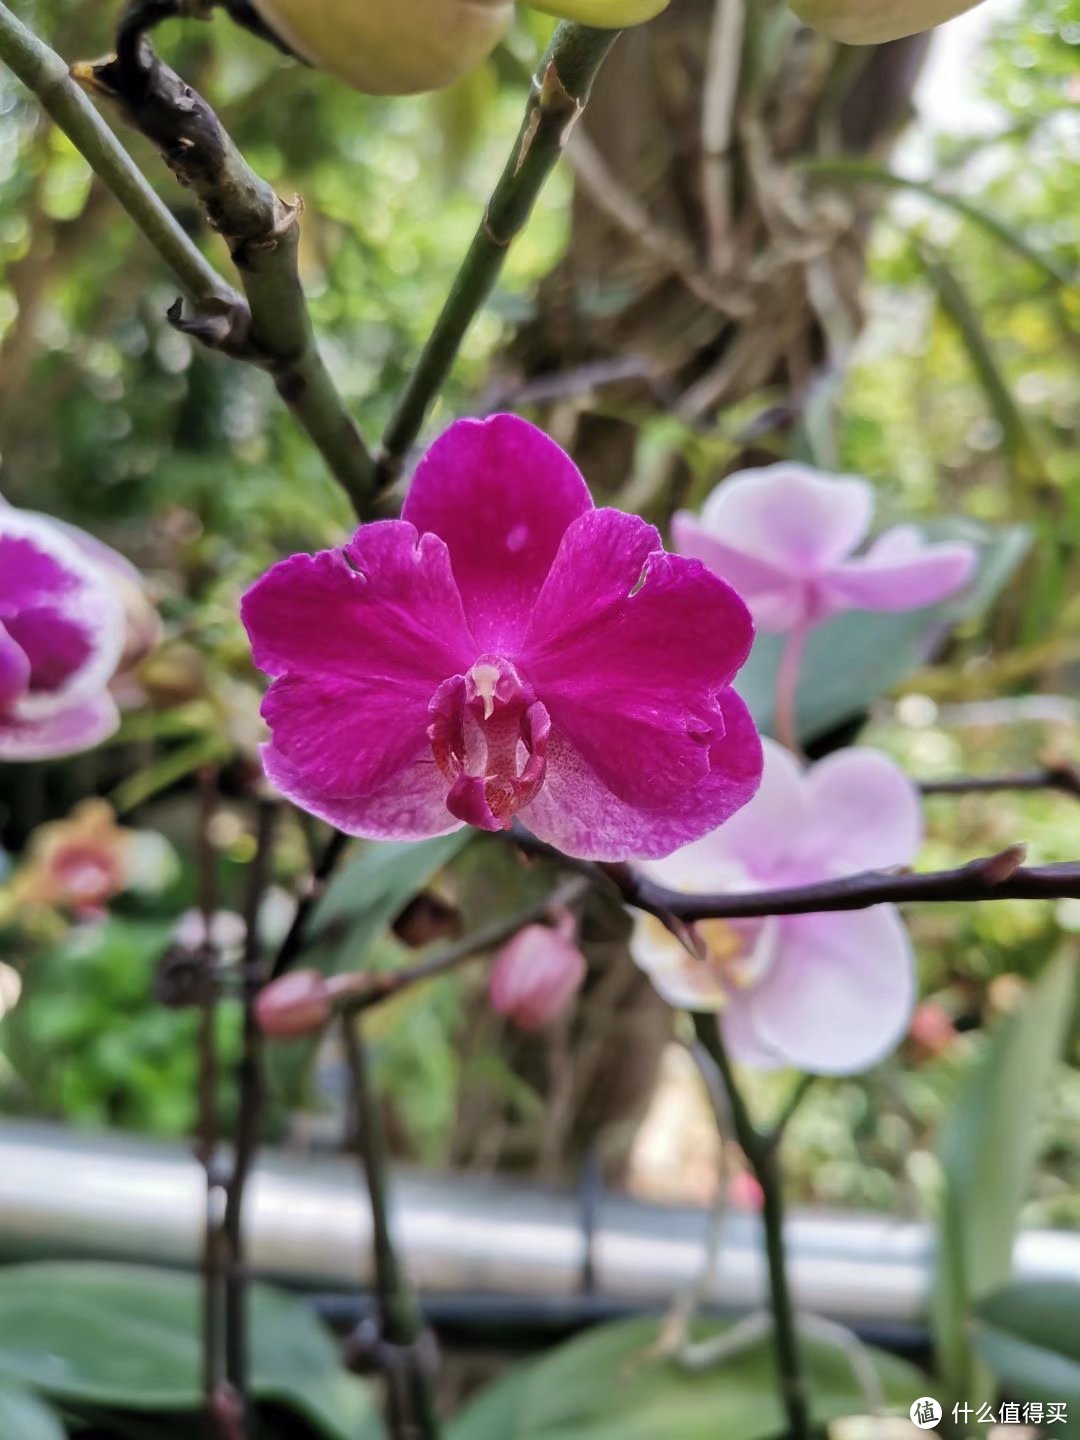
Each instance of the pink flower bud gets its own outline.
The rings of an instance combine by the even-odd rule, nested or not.
[[[582,954],[564,934],[539,923],[524,928],[498,952],[490,975],[489,995],[493,1009],[526,1031],[539,1029],[562,1013],[583,982],[587,964]]]
[[[264,1035],[273,1038],[294,1038],[313,1034],[322,1028],[332,1016],[333,996],[324,977],[316,971],[303,969],[270,982],[260,993],[255,1004],[257,1022]]]

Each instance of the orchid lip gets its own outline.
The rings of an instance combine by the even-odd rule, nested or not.
[[[515,813],[534,798],[544,782],[550,719],[546,708],[537,700],[532,686],[513,663],[501,655],[482,655],[465,674],[453,676],[438,687],[429,705],[428,737],[436,765],[450,784],[446,806],[455,817],[486,830],[508,829]]]

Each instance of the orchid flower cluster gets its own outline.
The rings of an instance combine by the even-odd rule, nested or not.
[[[922,838],[918,791],[888,756],[863,748],[842,751],[805,770],[795,750],[761,738],[735,686],[757,628],[789,637],[778,680],[790,722],[806,634],[845,608],[893,610],[931,605],[968,584],[977,558],[969,544],[926,542],[912,526],[891,529],[859,553],[874,514],[869,484],[784,463],[724,479],[697,516],[680,512],[672,527],[677,553],[666,552],[657,531],[638,517],[595,505],[573,461],[544,433],[511,414],[453,423],[418,465],[400,519],[363,524],[343,547],[283,559],[246,592],[241,609],[256,664],[272,679],[262,707],[270,733],[262,758],[268,779],[298,806],[350,835],[415,841],[469,826],[494,832],[518,824],[565,854],[589,861],[637,861],[645,875],[678,890],[767,889],[913,861]],[[663,996],[678,1007],[716,1011],[730,1052],[749,1064],[845,1074],[877,1062],[904,1034],[915,998],[913,950],[897,911],[885,905],[860,912],[698,923],[692,937],[696,951],[653,916],[637,917],[631,950]],[[5,506],[0,512],[0,755],[10,761],[66,753],[101,741],[118,723],[109,684],[155,634],[137,574],[116,554],[71,528]],[[499,952],[490,983],[494,1008],[529,1029],[563,1012],[586,977],[586,962],[566,929],[534,924]]]

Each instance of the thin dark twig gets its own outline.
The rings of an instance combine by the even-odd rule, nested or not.
[[[616,893],[625,903],[653,914],[666,924],[714,918],[739,918],[859,910],[882,904],[937,903],[1039,899],[1080,898],[1080,861],[1038,866],[1023,866],[1025,848],[1019,844],[951,870],[918,873],[902,870],[877,870],[808,885],[744,892],[690,894],[666,888],[635,872],[630,866],[577,860],[515,828],[512,839],[525,851],[559,861],[565,868],[587,876],[601,889]]]
[[[218,957],[214,941],[214,921],[217,899],[216,858],[210,830],[217,804],[216,774],[208,767],[198,774],[199,807],[197,839],[198,904],[202,923],[200,958],[212,977],[202,992],[198,1035],[199,1057],[197,1092],[198,1124],[195,1151],[206,1177],[202,1265],[202,1386],[207,1431],[216,1440],[229,1440],[221,1418],[221,1391],[225,1376],[223,1306],[226,1259],[222,1226],[223,1195],[218,1167],[219,1124],[216,1019]]]
[[[1045,789],[1070,795],[1080,801],[1080,769],[1066,762],[1050,764],[1035,771],[987,776],[967,776],[921,781],[919,788],[923,795],[958,795],[1015,791],[1022,792],[1039,791]]]
[[[301,895],[290,927],[274,959],[268,979],[277,979],[290,968],[301,952],[305,941],[307,924],[313,909],[323,894],[347,847],[350,837],[339,831],[334,831],[326,845]]]
[[[277,807],[269,800],[259,801],[255,855],[249,872],[245,914],[246,927],[242,985],[243,1011],[242,1049],[237,1071],[238,1098],[232,1170],[227,1181],[223,1225],[229,1260],[225,1284],[225,1343],[226,1375],[245,1423],[250,1421],[249,1342],[247,1318],[247,1281],[242,1222],[246,1186],[258,1146],[259,1128],[263,1105],[262,1038],[255,1014],[255,1003],[261,984],[258,926],[259,914],[270,874]]]
[[[588,888],[588,883],[583,876],[563,884],[544,898],[477,929],[449,944],[412,966],[393,971],[369,973],[361,977],[364,985],[351,989],[342,1006],[346,1013],[355,1014],[371,1008],[415,985],[447,973],[507,940],[526,926],[541,921],[553,911],[578,901]]]
[[[369,1356],[386,1378],[388,1421],[393,1440],[437,1440],[441,1433],[431,1381],[433,1340],[424,1325],[393,1243],[387,1200],[387,1171],[381,1111],[372,1081],[360,1021],[346,1014],[341,1023],[343,1045],[351,1080],[355,1110],[352,1128],[352,1146],[361,1165],[370,1200],[378,1334],[365,1340]]]
[[[768,1145],[774,1149],[779,1146],[789,1124],[818,1078],[816,1075],[807,1073],[801,1076],[767,1133],[765,1138]]]

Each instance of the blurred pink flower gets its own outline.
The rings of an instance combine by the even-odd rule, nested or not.
[[[131,871],[131,852],[137,833],[119,826],[112,808],[102,799],[88,799],[81,802],[66,819],[45,823],[34,832],[25,863],[13,881],[16,898],[23,905],[53,907],[70,911],[83,918],[104,913],[109,901],[128,887]]]
[[[927,1001],[917,1006],[911,1020],[909,1033],[912,1041],[925,1055],[937,1057],[944,1054],[951,1048],[957,1037],[957,1031],[952,1016],[939,1004]]]
[[[914,526],[900,526],[883,533],[858,557],[854,553],[868,535],[874,507],[873,488],[860,477],[827,475],[787,461],[765,468],[740,472],[725,479],[706,500],[700,518],[681,511],[673,518],[672,533],[676,550],[699,559],[738,590],[750,607],[760,630],[779,634],[819,623],[844,610],[897,611],[931,605],[961,589],[975,572],[975,548],[964,542],[928,543]]]
[[[888,1054],[905,1034],[915,996],[914,958],[908,934],[895,907],[883,905],[860,911],[699,922],[694,928],[709,956],[697,961],[653,916],[639,916],[631,943],[632,954],[667,1001],[682,1008],[718,1011],[724,1040],[736,1059],[767,1069],[791,1065],[812,1073],[845,1074],[867,1069]],[[842,750],[804,771],[785,748],[766,740],[765,772],[757,797],[723,828],[673,855],[641,867],[650,878],[682,891],[755,890],[811,883],[871,869],[911,863],[921,842],[921,805],[916,787],[889,757],[868,748]]]
[[[726,1198],[733,1208],[745,1211],[758,1212],[763,1208],[764,1192],[760,1183],[752,1173],[746,1170],[739,1170],[732,1177],[727,1186]]]
[[[493,1008],[521,1028],[529,1031],[541,1028],[562,1014],[583,983],[587,969],[584,957],[565,932],[535,923],[524,928],[498,952],[490,975],[489,996]]]
[[[345,547],[281,561],[247,592],[242,609],[257,665],[274,679],[262,707],[273,737],[262,753],[267,775],[287,797],[348,833],[381,839],[417,839],[450,832],[466,822],[487,830],[506,829],[516,814],[536,835],[573,855],[607,860],[662,855],[714,828],[748,801],[759,783],[760,742],[747,710],[729,686],[750,648],[753,625],[739,596],[698,562],[664,553],[657,531],[636,516],[594,507],[584,481],[568,457],[545,434],[512,415],[456,422],[436,441],[416,471],[400,520],[364,524]]]
[[[68,754],[92,747],[114,731],[120,718],[108,687],[120,668],[138,658],[156,639],[157,617],[143,595],[139,574],[118,554],[75,527],[10,506],[0,498],[0,761],[29,761]]]

